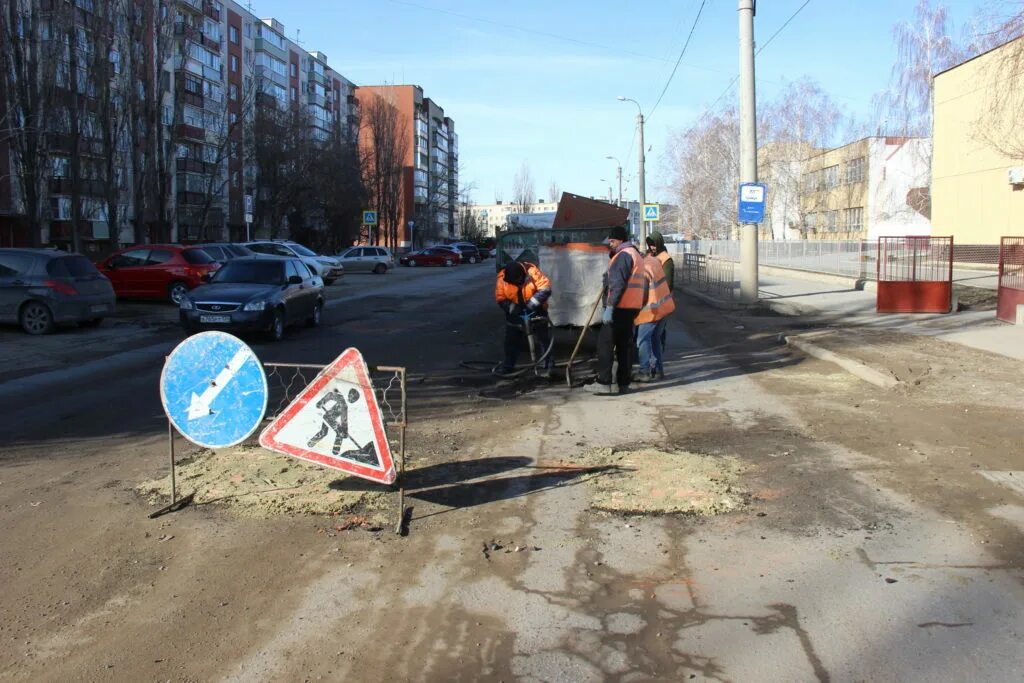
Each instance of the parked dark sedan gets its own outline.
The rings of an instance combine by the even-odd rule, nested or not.
[[[311,272],[300,259],[264,257],[233,259],[207,279],[207,283],[189,292],[182,300],[180,306],[180,321],[188,333],[209,329],[218,329],[240,332],[265,330],[274,341],[282,340],[287,326],[302,322],[311,327],[319,325],[323,308],[323,280]]]
[[[28,334],[38,335],[50,333],[58,324],[75,323],[86,325],[98,325],[102,319],[115,312],[115,294],[110,281],[84,256],[51,249],[0,249],[0,322],[18,323]]]

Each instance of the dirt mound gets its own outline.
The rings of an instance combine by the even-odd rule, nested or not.
[[[218,451],[204,450],[177,464],[177,487],[179,495],[195,494],[194,505],[215,504],[242,516],[264,518],[280,515],[329,515],[350,511],[358,507],[363,513],[384,518],[389,507],[396,504],[386,487],[346,476],[344,473],[310,464],[256,447],[242,446]],[[150,496],[154,504],[167,502],[170,492],[170,476],[143,482],[136,488],[141,494]]]
[[[744,505],[744,492],[736,485],[742,468],[734,458],[696,454],[688,452],[669,452],[653,449],[633,451],[619,451],[611,449],[601,449],[587,454],[586,461],[604,465],[615,465],[615,469],[604,475],[590,479],[592,494],[591,507],[598,510],[621,513],[640,514],[690,514],[704,516],[724,514]]]

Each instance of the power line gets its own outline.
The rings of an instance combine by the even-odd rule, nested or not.
[[[435,12],[475,22],[558,40],[563,43],[567,42],[611,52],[618,56],[625,54],[655,61],[668,62],[667,59],[625,49],[620,46],[607,45],[531,28],[476,16],[445,9],[421,4],[407,0],[388,0],[393,4],[405,6],[427,11]],[[716,73],[723,73],[718,69],[690,64],[690,68]]]
[[[696,16],[686,40],[664,87],[655,104],[647,115],[647,120],[650,120],[666,93],[674,77],[684,55],[690,43],[702,13],[706,4],[706,0],[702,0]]]

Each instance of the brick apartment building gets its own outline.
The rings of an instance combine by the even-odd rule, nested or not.
[[[421,87],[414,85],[373,85],[356,87],[355,97],[365,111],[371,98],[381,98],[398,111],[398,124],[408,137],[402,175],[402,185],[398,227],[398,247],[406,248],[455,236],[458,205],[458,139],[453,120],[446,116],[442,107],[424,95]],[[368,135],[360,135],[360,142],[365,148],[370,144]]]
[[[275,19],[258,17],[234,0],[176,0],[170,21],[165,63],[153,66],[152,80],[159,80],[161,123],[173,147],[169,181],[172,224],[150,229],[146,240],[244,239],[244,196],[252,191],[255,172],[243,123],[263,107],[300,108],[308,115],[312,137],[324,141],[335,131],[345,134],[355,145],[359,131],[358,105],[354,84],[331,66],[325,53],[309,50],[287,37],[284,26]],[[395,91],[408,96],[405,110],[415,125],[413,150],[408,158],[411,198],[404,216],[415,222],[431,178],[445,201],[437,223],[448,233],[453,232],[457,173],[457,144],[452,121],[416,87],[395,87]],[[81,185],[83,194],[78,233],[83,251],[102,252],[115,235],[123,245],[135,241],[130,155],[124,151],[117,178],[124,206],[117,226],[109,225],[97,199],[105,182],[93,171]],[[70,247],[71,203],[63,173],[66,164],[64,151],[58,146],[46,151],[52,176],[41,186],[46,197],[38,242]],[[28,230],[10,143],[0,136],[0,246],[27,246],[34,241]],[[283,225],[254,225],[252,236],[287,235],[286,218]],[[155,44],[142,47],[148,58],[157,61],[156,38],[151,30],[145,35]],[[124,58],[111,51],[111,71],[118,73]],[[135,96],[135,87],[125,87],[120,100]],[[40,0],[41,12],[56,5]],[[85,31],[82,50],[88,50],[88,35]],[[117,49],[128,49],[122,38]],[[315,211],[306,218],[316,222]]]

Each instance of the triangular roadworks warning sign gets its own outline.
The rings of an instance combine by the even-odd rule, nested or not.
[[[283,412],[262,432],[259,442],[264,448],[385,484],[394,483],[396,474],[380,410],[369,376],[369,371],[361,354],[356,348],[349,348],[323,370]]]

